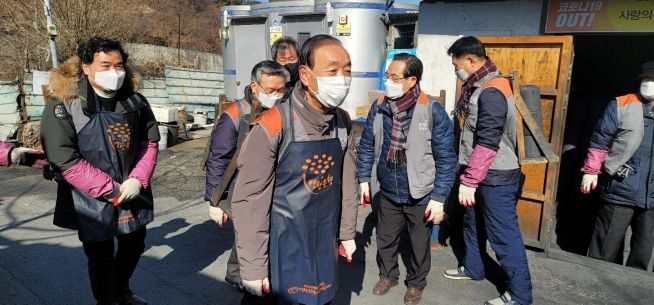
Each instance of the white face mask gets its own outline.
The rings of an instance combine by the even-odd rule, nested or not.
[[[117,71],[113,68],[112,70],[106,71],[95,72],[95,83],[100,86],[107,90],[112,91],[116,91],[122,87],[125,77],[125,71]]]
[[[650,80],[644,80],[641,82],[640,91],[641,95],[646,99],[650,101],[654,101],[654,81]]]
[[[269,95],[265,93],[262,87],[258,84],[256,85],[259,86],[260,90],[258,94],[257,98],[261,103],[264,108],[269,109],[276,105],[283,97],[284,96],[278,93],[272,93]]]
[[[318,77],[310,70],[308,71],[317,78],[318,88],[318,92],[314,92],[310,87],[309,89],[324,107],[333,108],[340,106],[344,101],[349,91],[351,81],[351,77],[340,76]]]
[[[391,79],[387,79],[385,83],[384,82],[385,90],[385,95],[390,99],[396,99],[404,95],[403,88],[402,84],[394,83]]]
[[[459,69],[455,71],[456,76],[462,81],[466,81],[468,79],[469,75],[466,71],[462,69]]]

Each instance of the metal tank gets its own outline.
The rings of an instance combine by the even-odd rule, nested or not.
[[[250,6],[246,5],[239,6],[229,6],[220,11],[222,24],[220,33],[223,58],[224,90],[228,99],[239,99],[243,97],[243,89],[249,82],[251,69],[256,62],[252,63],[254,58],[265,58],[266,54],[265,41],[265,28],[266,16],[258,18],[250,14]]]
[[[258,62],[266,58],[271,60],[270,47],[277,37],[288,36],[295,38],[300,44],[310,37],[319,34],[329,34],[341,40],[351,56],[353,77],[350,91],[342,108],[349,112],[353,119],[365,119],[369,105],[369,91],[378,88],[382,63],[385,58],[387,46],[387,26],[381,18],[386,11],[386,2],[378,0],[365,0],[361,1],[345,0],[330,1],[322,0],[309,0],[305,1],[272,1],[268,3],[247,6],[224,6],[220,11],[223,22],[221,29],[225,78],[225,92],[228,99],[243,98],[243,87],[249,83],[251,68]],[[388,11],[392,13],[417,12],[417,5],[395,4]]]

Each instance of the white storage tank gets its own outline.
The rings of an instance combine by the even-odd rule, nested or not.
[[[250,73],[253,66],[258,62],[265,59],[271,59],[270,47],[275,40],[282,36],[289,36],[295,39],[301,44],[310,37],[319,34],[330,34],[340,40],[351,55],[353,78],[350,92],[342,108],[349,112],[353,119],[364,119],[369,105],[369,91],[378,88],[382,74],[380,70],[386,55],[388,24],[384,22],[386,13],[403,13],[412,12],[417,14],[418,6],[405,4],[394,4],[387,10],[386,1],[374,0],[355,1],[349,0],[328,1],[324,0],[310,1],[273,1],[269,3],[247,6],[222,6],[220,13],[223,20],[221,29],[225,78],[225,92],[228,99],[238,99],[243,97],[243,90],[250,81]]]

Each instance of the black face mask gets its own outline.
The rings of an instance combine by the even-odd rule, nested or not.
[[[298,63],[289,63],[283,66],[289,71],[290,75],[290,81],[285,86],[293,88],[299,79],[299,67]]]

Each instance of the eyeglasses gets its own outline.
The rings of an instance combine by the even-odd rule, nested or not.
[[[284,88],[280,90],[269,89],[267,90],[262,87],[258,82],[254,81],[255,84],[263,93],[268,95],[276,93],[283,95],[286,95],[287,93],[287,88]]]
[[[391,81],[392,79],[392,81],[397,83],[398,81],[406,79],[406,77],[399,78],[397,77],[386,75],[384,75],[383,80],[386,81],[390,79]]]

